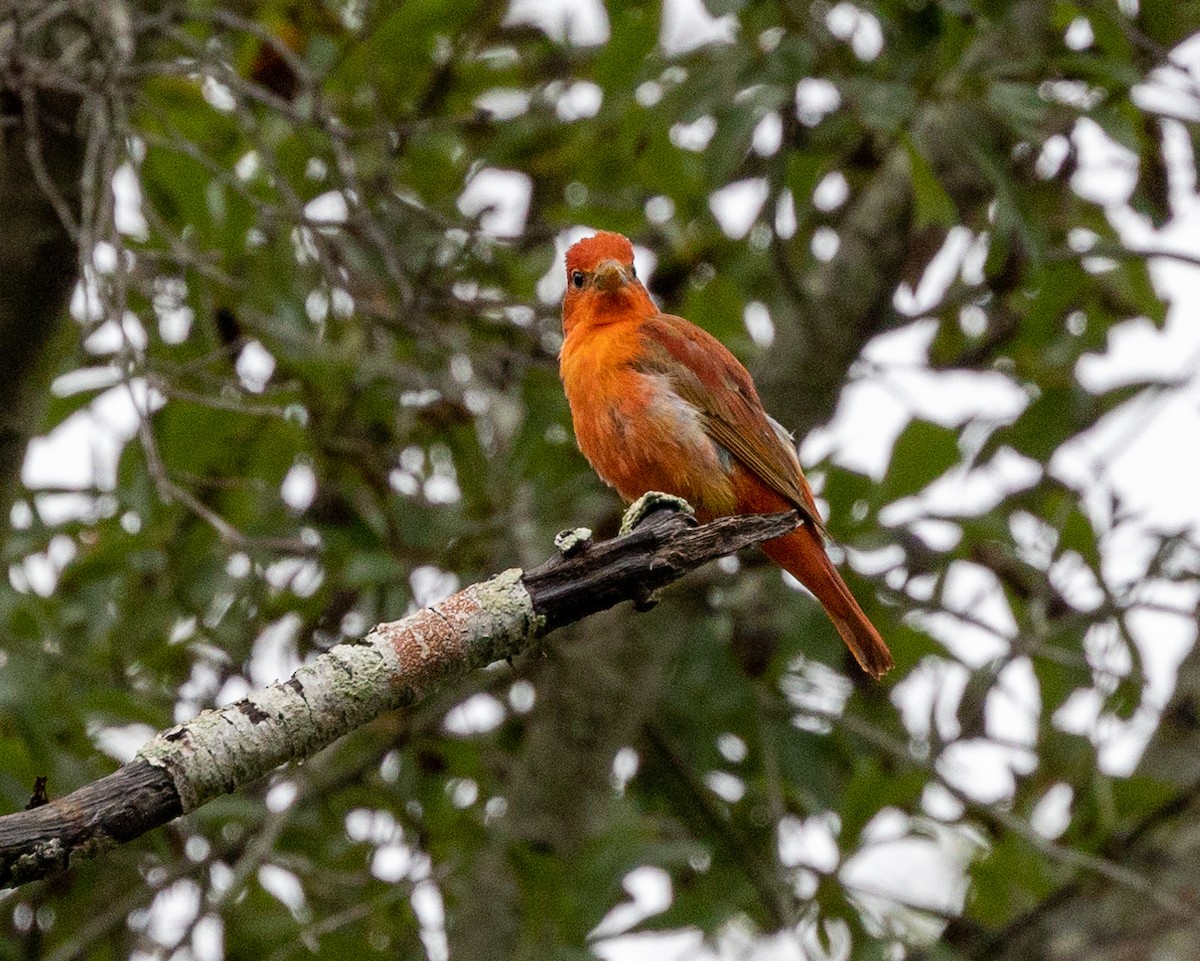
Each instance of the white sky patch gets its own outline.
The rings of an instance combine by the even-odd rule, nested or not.
[[[501,724],[506,714],[505,706],[495,696],[481,691],[456,705],[445,715],[444,726],[447,732],[461,736],[467,736],[489,732]]]
[[[765,115],[756,126],[752,138],[752,149],[760,156],[772,156],[779,150],[782,144],[783,128],[782,121],[778,113],[772,112]]]
[[[912,523],[923,517],[964,516],[979,516],[994,508],[1011,492],[1032,486],[1041,478],[1042,468],[1038,463],[1008,448],[1002,448],[991,460],[968,471],[955,467],[930,484],[916,496],[903,498],[885,506],[880,512],[880,521],[888,527]]]
[[[751,301],[746,306],[744,312],[744,323],[748,333],[756,345],[760,347],[769,347],[775,338],[775,327],[768,309],[765,305],[758,301]]]
[[[555,104],[556,114],[561,121],[568,122],[593,117],[598,113],[603,101],[603,90],[596,84],[589,81],[582,81],[569,85],[557,99]]]
[[[653,223],[661,225],[669,221],[675,212],[675,206],[671,198],[662,195],[658,195],[649,199],[645,205],[645,212],[648,220]]]
[[[1138,85],[1133,91],[1133,100],[1136,105],[1147,111],[1192,121],[1200,120],[1200,100],[1197,96],[1197,79],[1196,68],[1200,61],[1200,33],[1180,44],[1171,54],[1167,64],[1152,71],[1148,83]]]
[[[890,697],[900,714],[906,729],[916,738],[927,739],[933,736],[948,741],[958,736],[960,729],[956,714],[958,704],[968,681],[969,673],[963,665],[941,657],[926,657],[893,688]]]
[[[1094,41],[1094,33],[1089,20],[1085,17],[1080,16],[1075,18],[1068,26],[1064,34],[1064,41],[1068,48],[1078,51],[1086,49],[1091,46]]]
[[[229,88],[209,74],[203,78],[202,87],[202,94],[205,100],[218,111],[227,113],[233,111],[238,103]]]
[[[725,732],[717,737],[717,746],[719,751],[726,760],[735,764],[743,762],[748,755],[749,750],[744,739],[731,732]]]
[[[328,226],[343,224],[348,219],[349,207],[346,197],[341,191],[329,191],[316,197],[305,205],[304,212],[306,220],[315,225]]]
[[[936,330],[936,321],[924,319],[872,339],[863,351],[862,360],[852,371],[852,379],[843,392],[833,419],[827,426],[810,431],[801,445],[801,461],[810,464],[830,455],[836,463],[881,479],[886,471],[894,441],[913,416],[954,427],[975,418],[989,418],[1002,423],[1015,417],[1029,401],[1024,391],[999,372],[935,371],[927,366],[928,349]]]
[[[84,275],[75,285],[68,308],[71,317],[81,324],[95,323],[104,317],[105,309],[95,281],[95,269],[93,265],[84,265]]]
[[[826,16],[826,24],[832,34],[840,39],[849,42],[856,56],[862,61],[873,61],[883,50],[883,37],[881,25],[875,16],[848,2],[841,2],[834,6]]]
[[[704,776],[704,781],[711,791],[727,803],[734,804],[741,800],[746,791],[746,785],[741,779],[727,771],[709,771]]]
[[[807,126],[814,126],[841,106],[841,97],[836,87],[828,80],[821,78],[804,78],[796,85],[796,106],[798,118]]]
[[[660,38],[660,44],[665,54],[670,57],[679,56],[710,44],[732,43],[737,37],[739,25],[736,17],[730,13],[716,18],[710,14],[701,0],[664,0]]]
[[[715,134],[717,127],[716,120],[710,115],[703,115],[695,120],[687,123],[680,122],[672,125],[668,133],[669,138],[676,147],[694,152],[700,152],[704,150]]]
[[[458,206],[463,215],[470,218],[479,217],[480,231],[497,237],[515,237],[523,231],[532,195],[532,183],[528,175],[520,172],[495,168],[482,168],[469,180],[458,201]]]
[[[346,814],[344,824],[345,830],[348,838],[357,843],[370,843],[376,846],[400,840],[403,836],[403,828],[395,822],[395,818],[390,811],[356,808]]]
[[[923,820],[917,822],[898,811],[885,809],[863,830],[863,846],[848,859],[839,874],[840,879],[868,910],[881,914],[889,914],[898,906],[928,910],[940,914],[952,914],[962,910],[969,889],[965,869],[979,848],[979,842],[958,829],[941,827]]]
[[[413,851],[407,844],[393,842],[379,846],[371,857],[370,873],[376,878],[387,883],[397,883],[407,876],[413,865]]]
[[[640,763],[640,758],[636,750],[628,746],[624,746],[618,750],[614,757],[612,765],[611,778],[614,789],[618,794],[622,794],[630,781],[637,773]]]
[[[420,925],[420,936],[427,953],[429,961],[448,961],[449,955],[448,941],[445,930],[445,912],[443,899],[439,889],[431,880],[423,880],[416,885],[410,898],[412,907]]]
[[[234,171],[238,178],[244,181],[250,180],[257,174],[261,167],[261,159],[257,150],[250,150],[239,159],[234,165]]]
[[[147,388],[143,381],[135,380],[103,392],[84,408],[72,414],[45,436],[31,439],[22,470],[22,481],[28,488],[93,488],[110,491],[115,488],[117,465],[121,450],[137,432],[139,412],[157,409],[163,402],[161,395]],[[46,524],[57,524],[71,518],[86,516],[93,502],[88,497],[55,494],[36,498],[37,510]]]
[[[1052,785],[1037,803],[1030,817],[1031,826],[1042,836],[1049,839],[1056,839],[1069,827],[1074,790],[1070,785],[1061,782]]]
[[[968,561],[953,561],[944,576],[944,610],[914,616],[914,620],[939,641],[958,659],[969,666],[978,668],[1006,652],[1017,628],[1002,588],[991,571]]]
[[[813,205],[820,210],[828,212],[836,209],[846,202],[849,196],[849,185],[844,175],[839,171],[832,171],[823,177],[814,190],[812,198]]]
[[[1027,657],[1021,657],[1013,660],[1002,669],[985,705],[985,723],[989,735],[1010,743],[1023,744],[1032,748],[1037,740],[1039,719],[1042,711],[1039,688],[1032,663]]]
[[[894,297],[894,304],[899,311],[910,316],[917,316],[934,308],[942,299],[960,272],[973,240],[972,232],[965,227],[955,226],[948,231],[943,245],[929,263],[914,292],[906,282],[901,284]]]
[[[290,808],[298,796],[298,787],[295,781],[285,780],[272,785],[268,791],[265,800],[268,810],[274,813],[280,813]]]
[[[289,591],[300,597],[309,597],[318,589],[325,575],[319,564],[313,558],[293,557],[286,557],[270,564],[266,569],[265,578],[272,587],[282,591]],[[314,545],[320,541],[313,541]]]
[[[258,880],[261,887],[286,906],[297,920],[307,921],[306,903],[302,885],[298,877],[292,872],[277,865],[266,864],[258,869]]]
[[[214,915],[207,915],[197,921],[193,927],[192,936],[192,950],[196,961],[224,961],[224,931],[222,918]]]
[[[266,388],[274,372],[276,365],[275,359],[259,341],[251,340],[240,350],[235,366],[243,387],[251,393],[262,393]]]
[[[256,688],[261,688],[291,676],[302,664],[295,644],[302,622],[300,616],[292,611],[266,626],[255,640],[248,669],[249,676]]]
[[[450,798],[452,803],[456,808],[465,809],[475,804],[479,796],[478,784],[475,780],[467,778],[451,778],[445,785],[445,792]]]
[[[281,486],[281,496],[284,501],[293,511],[300,512],[307,510],[314,500],[317,489],[317,482],[315,473],[310,465],[306,463],[300,462],[293,465],[284,479]]]
[[[117,168],[113,177],[112,186],[114,197],[114,223],[119,232],[140,241],[146,240],[149,235],[148,225],[142,211],[142,196],[139,178],[133,166],[127,163]]]
[[[122,372],[118,364],[106,364],[101,366],[79,368],[65,373],[55,378],[51,385],[51,393],[57,397],[67,397],[84,392],[98,392],[121,382]]]
[[[805,866],[822,873],[828,873],[836,868],[840,858],[837,836],[839,826],[837,817],[828,811],[801,820],[793,816],[784,816],[777,826],[778,857],[781,864],[787,867]]]
[[[432,565],[422,565],[412,571],[409,578],[413,596],[413,600],[417,607],[422,608],[436,604],[458,590],[460,581],[456,575]]]
[[[814,231],[810,245],[814,257],[821,262],[829,262],[833,260],[840,246],[840,239],[836,231],[828,226],[821,226]]]
[[[1125,206],[1135,185],[1137,176],[1137,159],[1130,151],[1109,138],[1095,121],[1085,117],[1078,121],[1071,136],[1077,151],[1079,162],[1071,181],[1072,189],[1082,197],[1109,208]]]
[[[794,198],[790,190],[782,190],[777,199],[774,224],[777,235],[784,239],[789,239],[794,236],[798,227]]]
[[[589,938],[606,938],[623,933],[645,919],[666,910],[674,900],[670,876],[661,868],[654,866],[643,866],[634,869],[624,876],[621,884],[631,899],[613,907],[590,933]]]
[[[1035,751],[1017,749],[982,738],[955,741],[943,750],[937,763],[938,773],[947,784],[984,804],[996,803],[1011,798],[1016,791],[1017,777],[1032,773],[1038,763]]]
[[[92,354],[100,356],[126,351],[137,354],[144,350],[148,342],[147,334],[137,316],[131,312],[126,312],[119,323],[112,319],[104,321],[87,336],[84,342],[85,349]]]
[[[709,207],[718,223],[726,235],[734,239],[741,239],[747,234],[759,215],[768,196],[769,188],[765,178],[748,178],[728,185],[714,192],[709,198]]]
[[[496,88],[488,91],[476,98],[475,105],[477,109],[485,111],[498,121],[508,120],[524,114],[530,107],[531,97],[528,91],[512,88]]]
[[[171,948],[178,944],[187,932],[191,923],[199,914],[201,903],[201,890],[197,882],[184,878],[157,892],[149,908],[146,930],[147,935],[164,948]]]
[[[718,957],[706,944],[704,936],[698,929],[682,929],[676,931],[626,935],[600,940],[589,946],[604,961],[717,961]],[[742,953],[728,956],[751,961],[768,961],[767,958]],[[782,955],[770,961],[791,961],[791,957]]]
[[[90,733],[91,740],[98,750],[122,763],[132,760],[136,754],[157,732],[147,724],[134,723],[121,726],[109,726],[101,727]]]
[[[505,25],[527,24],[541,30],[556,42],[566,42],[573,46],[592,46],[605,43],[609,39],[610,31],[608,16],[604,6],[599,0],[513,0],[504,21]]]

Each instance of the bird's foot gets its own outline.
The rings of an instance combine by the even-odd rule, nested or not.
[[[589,528],[583,527],[573,529],[563,530],[555,536],[554,543],[564,557],[570,557],[584,552],[591,544],[593,533]]]
[[[659,510],[673,510],[694,517],[695,511],[687,501],[677,496],[658,491],[648,491],[631,504],[624,513],[619,532],[620,537],[630,533],[650,515]]]

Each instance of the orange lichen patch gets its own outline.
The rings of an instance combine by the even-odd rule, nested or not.
[[[420,691],[460,670],[469,650],[468,629],[471,619],[479,614],[480,606],[474,599],[456,594],[439,605],[422,611],[403,622],[403,629],[393,632],[387,639],[397,658],[397,682]]]
[[[528,593],[521,582],[519,570],[510,570],[482,583],[469,586],[435,605],[400,621],[378,625],[368,639],[393,656],[394,683],[418,696],[439,682],[516,653],[540,628],[539,620],[534,614]]]

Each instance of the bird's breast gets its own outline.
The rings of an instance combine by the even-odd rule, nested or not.
[[[702,413],[675,392],[666,374],[636,370],[637,349],[621,349],[621,342],[597,335],[595,344],[585,352],[573,348],[570,337],[564,348],[561,368],[565,390],[571,410],[578,445],[597,473],[627,500],[633,500],[650,490],[658,490],[688,499],[703,518],[730,513],[735,509],[730,455],[713,442],[704,430]]]

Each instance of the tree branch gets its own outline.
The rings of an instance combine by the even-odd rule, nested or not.
[[[0,248],[0,381],[0,528],[7,528],[9,512],[29,437],[37,431],[55,365],[74,342],[73,336],[58,344],[55,337],[63,330],[70,291],[77,274],[77,249],[62,215],[77,214],[84,141],[76,133],[78,102],[73,98],[13,89],[7,77],[0,76],[0,122],[15,127],[0,138],[0,207],[8,240]]]
[[[604,542],[577,541],[567,552],[530,571],[508,570],[400,621],[377,625],[360,643],[339,645],[299,669],[288,681],[269,686],[232,705],[204,713],[155,737],[129,762],[110,775],[37,808],[0,817],[0,887],[25,883],[63,870],[79,857],[88,857],[125,842],[263,776],[282,763],[309,757],[331,742],[389,710],[410,705],[443,684],[476,669],[527,650],[549,632],[629,599],[644,607],[657,591],[703,563],[791,531],[799,520],[795,513],[728,517],[697,528],[687,515],[656,509],[629,535]]]

